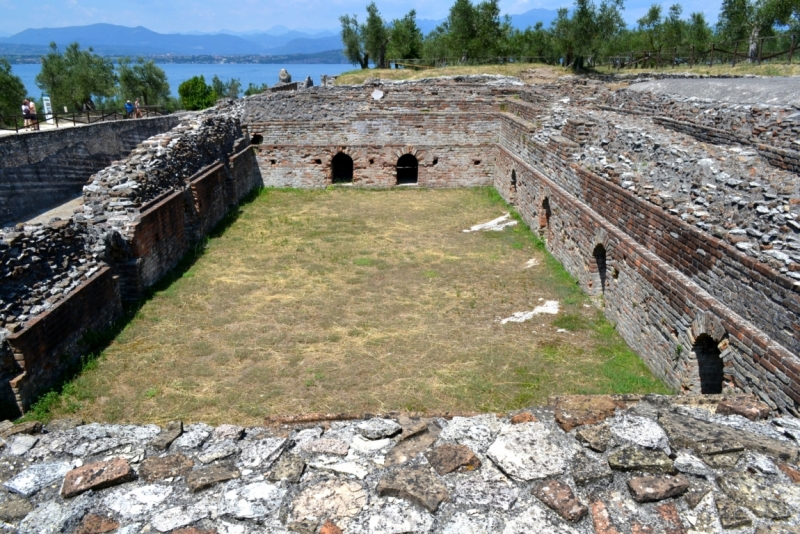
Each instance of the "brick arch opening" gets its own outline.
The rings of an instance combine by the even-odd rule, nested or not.
[[[597,279],[599,280],[599,290],[600,294],[605,294],[607,275],[607,254],[605,246],[602,244],[597,244],[593,251],[594,264],[592,270],[596,272]]]
[[[539,219],[540,229],[549,228],[550,224],[551,210],[549,200],[547,197],[543,200],[541,208],[539,212]]]
[[[709,334],[702,334],[695,339],[692,350],[697,362],[700,381],[701,394],[718,394],[722,393],[724,377],[724,363],[721,356],[721,352],[716,341]]]
[[[511,175],[510,183],[510,187],[511,193],[516,193],[517,191],[517,175],[515,170],[512,170]]]
[[[254,145],[258,145],[262,144],[264,140],[263,135],[259,134],[256,134],[251,137],[251,144]]]
[[[331,164],[332,174],[332,183],[353,183],[353,172],[354,166],[353,159],[348,155],[343,152],[339,152],[334,157]]]
[[[418,184],[418,170],[419,164],[417,158],[411,154],[405,154],[398,159],[396,167],[397,179],[397,185]]]

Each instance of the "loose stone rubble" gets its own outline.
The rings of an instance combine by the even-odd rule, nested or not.
[[[551,398],[551,405],[504,416],[492,414],[452,418],[388,415],[360,420],[320,420],[303,424],[244,428],[231,425],[173,424],[166,428],[61,420],[45,425],[0,425],[4,445],[0,453],[0,532],[155,533],[368,533],[373,534],[430,533],[709,533],[727,530],[739,533],[785,533],[800,532],[800,453],[795,418],[771,418],[762,409],[751,419],[731,412],[764,408],[752,398],[636,396]],[[730,462],[714,463],[714,457],[733,455]],[[603,437],[586,438],[590,430]]]

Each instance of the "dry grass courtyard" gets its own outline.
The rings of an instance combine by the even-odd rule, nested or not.
[[[463,233],[463,229],[501,216],[508,209],[492,189],[452,190],[397,189],[389,191],[337,189],[320,191],[266,190],[242,208],[239,218],[219,236],[209,241],[206,252],[178,279],[148,300],[112,343],[57,397],[48,398],[48,417],[78,416],[86,420],[164,423],[173,420],[258,424],[266,416],[308,412],[445,411],[502,411],[544,402],[555,393],[666,392],[530,231],[523,224],[497,232]],[[560,301],[559,315],[538,315],[528,322],[501,324],[498,320],[543,304],[547,299]]]

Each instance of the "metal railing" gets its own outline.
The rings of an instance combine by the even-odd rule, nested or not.
[[[386,62],[396,68],[425,69],[438,68],[452,66],[491,65],[521,63],[549,63],[553,58],[542,56],[489,56],[485,57],[448,57],[417,59],[390,59]]]
[[[0,130],[13,130],[18,133],[22,130],[39,130],[42,125],[47,125],[57,127],[68,127],[91,124],[101,122],[161,116],[168,114],[165,108],[157,106],[142,106],[140,110],[140,117],[135,117],[133,113],[129,114],[115,110],[95,110],[89,111],[45,114],[41,113],[36,114],[30,120],[20,115],[6,116],[0,116]]]

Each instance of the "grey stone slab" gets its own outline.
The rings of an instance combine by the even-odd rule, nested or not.
[[[398,434],[402,431],[402,427],[395,421],[390,419],[373,418],[358,425],[361,435],[368,439],[374,440],[392,437]]]
[[[406,467],[402,466],[388,472],[383,476],[378,484],[377,491],[379,495],[403,498],[421,506],[434,513],[441,502],[450,498],[447,489],[439,478],[431,472],[429,468],[421,466],[417,467]]]
[[[487,454],[498,467],[509,476],[517,480],[526,481],[541,479],[560,474],[565,470],[568,458],[568,451],[554,441],[550,439],[551,430],[542,423],[536,422],[508,426],[504,427],[495,441],[488,449]]]
[[[7,453],[14,456],[23,456],[39,442],[39,438],[36,436],[24,434],[19,434],[10,438],[6,450]]]
[[[23,496],[29,497],[35,494],[45,487],[57,481],[60,484],[67,472],[76,466],[74,462],[56,462],[52,463],[35,464],[29,467],[5,483],[5,487]]]

